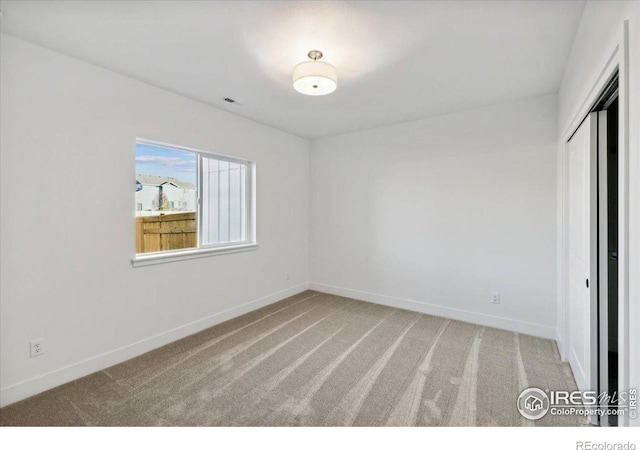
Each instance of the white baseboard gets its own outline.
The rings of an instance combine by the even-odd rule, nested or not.
[[[243,304],[156,335],[117,349],[78,362],[73,364],[5,387],[0,390],[0,408],[63,384],[104,369],[198,332],[225,321],[304,291],[310,287],[307,282],[298,285]]]
[[[564,343],[561,337],[562,335],[560,329],[556,330],[555,338],[556,344],[557,345],[560,357],[561,360],[566,362],[568,359],[565,355]]]
[[[426,303],[413,300],[394,297],[346,288],[311,282],[308,288],[317,291],[399,308],[481,325],[549,339],[556,339],[556,331],[554,327],[475,312]]]

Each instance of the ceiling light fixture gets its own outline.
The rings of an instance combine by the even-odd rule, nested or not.
[[[299,92],[306,95],[318,96],[330,94],[337,88],[337,71],[335,67],[330,64],[319,61],[323,55],[321,51],[317,50],[313,50],[308,53],[308,57],[313,61],[307,61],[299,64],[294,68],[293,77],[293,87]]]

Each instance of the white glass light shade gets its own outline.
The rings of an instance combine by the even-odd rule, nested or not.
[[[298,64],[294,69],[293,76],[293,86],[297,91],[307,95],[319,96],[328,94],[334,91],[337,86],[337,71],[334,66],[324,62],[318,61],[309,61]]]

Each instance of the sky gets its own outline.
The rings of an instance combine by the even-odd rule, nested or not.
[[[141,143],[136,143],[136,174],[164,176],[176,178],[181,181],[196,184],[196,154],[184,151],[175,150]]]

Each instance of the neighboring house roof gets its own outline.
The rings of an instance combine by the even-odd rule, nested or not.
[[[179,188],[191,189],[195,189],[195,186],[191,183],[185,182],[172,177],[166,177],[150,175],[146,175],[136,174],[136,180],[143,185],[156,187],[162,185],[167,184],[171,184]]]

